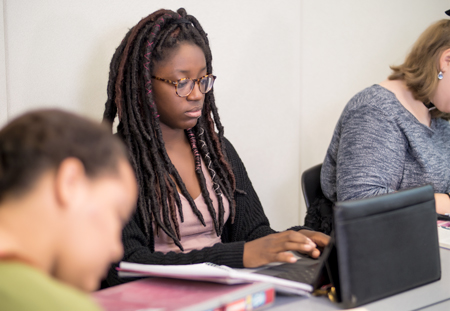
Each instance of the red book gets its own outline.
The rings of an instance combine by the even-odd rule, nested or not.
[[[131,282],[95,292],[92,295],[95,301],[107,311],[132,311],[152,309],[160,311],[233,311],[259,310],[272,304],[275,298],[275,294],[274,287],[269,283],[263,283],[259,282],[255,283],[235,285],[220,284],[207,282],[159,278],[151,278]]]

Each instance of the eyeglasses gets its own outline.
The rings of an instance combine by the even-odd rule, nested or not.
[[[213,74],[209,74],[196,79],[183,78],[176,81],[172,81],[167,79],[160,78],[152,75],[152,78],[158,80],[169,83],[174,85],[176,89],[176,94],[180,97],[185,97],[189,96],[194,88],[195,83],[198,83],[200,92],[204,94],[208,93],[212,89],[216,76],[212,75]]]

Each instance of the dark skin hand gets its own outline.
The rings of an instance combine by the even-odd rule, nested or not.
[[[297,251],[308,255],[314,258],[320,257],[320,249],[324,247],[328,244],[330,237],[322,233],[304,229],[297,232],[290,230],[283,232],[273,234],[245,243],[244,248],[243,265],[247,268],[255,268],[273,262],[284,262],[293,263],[297,260],[293,254],[288,251]]]

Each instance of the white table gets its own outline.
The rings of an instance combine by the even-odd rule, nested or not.
[[[371,303],[362,306],[352,310],[369,311],[411,310],[442,311],[450,311],[450,250],[440,248],[441,264],[441,280]],[[277,295],[275,303],[269,310],[313,310],[317,311],[340,310],[339,306],[332,303],[325,297],[308,297],[310,298],[281,296]]]

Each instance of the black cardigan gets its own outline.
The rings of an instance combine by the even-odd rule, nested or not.
[[[166,265],[185,264],[208,262],[238,268],[243,268],[243,254],[245,242],[253,240],[276,232],[271,227],[246,171],[245,167],[231,143],[225,139],[225,148],[228,159],[236,179],[236,187],[241,193],[235,192],[236,208],[235,222],[231,225],[231,217],[226,223],[221,238],[222,242],[199,250],[194,250],[187,253],[180,253],[170,252],[166,254],[159,252],[154,252],[154,242],[152,229],[150,232],[150,242],[144,234],[141,218],[135,213],[129,223],[124,227],[123,234],[124,256],[123,261],[146,264],[162,264]],[[111,286],[126,282],[128,279],[119,279],[115,268],[116,264],[111,267],[104,285]],[[304,227],[293,227],[292,230],[299,230]]]

